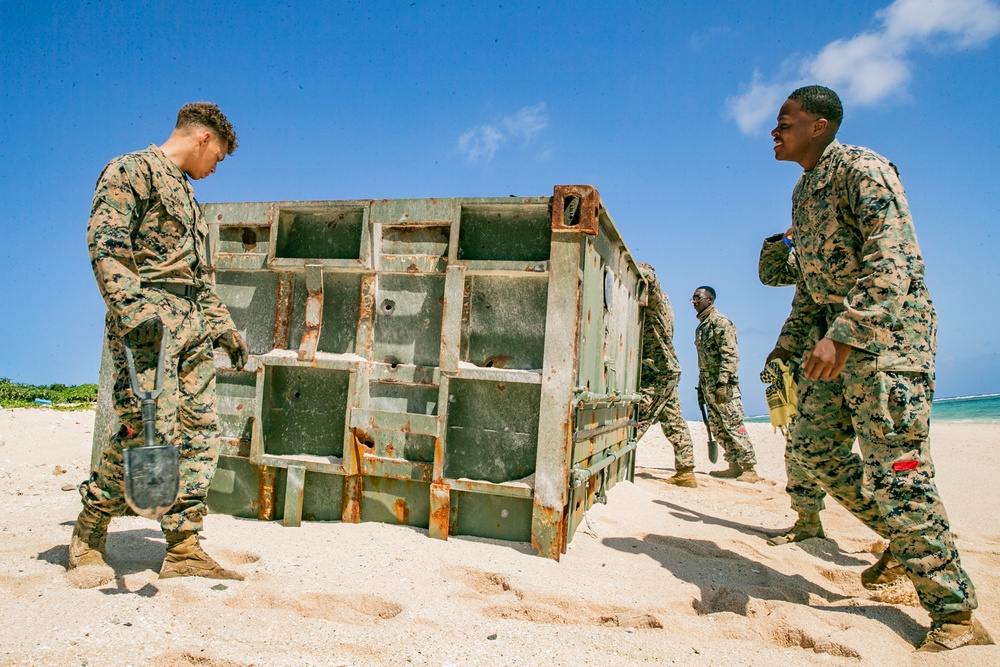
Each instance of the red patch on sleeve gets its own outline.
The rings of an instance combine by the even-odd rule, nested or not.
[[[135,436],[135,432],[129,427],[125,425],[125,428],[129,438],[133,438]]]
[[[737,431],[737,433],[741,434],[745,434],[746,433],[746,429],[744,427],[740,427]]]
[[[897,472],[910,470],[914,470],[918,468],[919,462],[915,460],[910,460],[906,461],[898,461],[893,464],[893,470]]]

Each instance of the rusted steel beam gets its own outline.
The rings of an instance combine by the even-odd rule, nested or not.
[[[302,467],[292,466],[287,469],[283,521],[283,525],[287,527],[296,527],[301,525],[304,496],[304,489],[306,469]]]
[[[306,277],[307,297],[305,307],[305,321],[303,334],[298,351],[298,361],[312,361],[315,357],[321,333],[324,295],[323,286],[323,271],[321,265],[309,264],[306,268]]]
[[[355,349],[355,353],[367,359],[372,359],[374,343],[374,331],[375,305],[377,282],[375,273],[367,273],[362,275],[361,279],[359,313]]]
[[[599,232],[600,216],[602,204],[599,194],[593,186],[585,185],[556,185],[554,189],[552,204],[552,231],[574,231],[596,236]]]
[[[581,260],[582,246],[579,235],[553,234],[551,246],[551,264],[546,311],[545,341],[539,414],[538,442],[545,444],[537,448],[532,526],[532,544],[539,554],[557,560],[564,549],[566,538],[566,515],[569,472],[575,416],[571,406],[576,385],[581,321],[582,285],[579,269]]]
[[[448,485],[436,483],[430,486],[430,515],[428,533],[430,537],[438,539],[447,540],[449,533],[450,511],[450,491]]]
[[[273,520],[276,514],[275,499],[275,487],[276,477],[274,469],[267,466],[260,467],[260,482],[259,493],[258,516],[258,520],[268,521]]]
[[[294,288],[293,273],[285,271],[280,273],[278,284],[273,334],[273,349],[284,349],[288,347],[292,306],[294,294]]]

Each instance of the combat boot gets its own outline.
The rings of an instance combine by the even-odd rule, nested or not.
[[[875,564],[864,570],[861,575],[862,584],[866,589],[873,590],[886,585],[890,584],[899,579],[906,576],[906,571],[902,564],[887,549]]]
[[[978,620],[973,618],[971,612],[958,612],[932,622],[931,627],[917,651],[922,652],[941,652],[956,649],[964,646],[981,645],[991,645],[995,643],[987,630]]]
[[[743,472],[743,468],[740,464],[730,461],[728,470],[714,471],[710,471],[709,475],[714,477],[732,479],[738,478]]]
[[[671,477],[664,480],[666,483],[680,487],[691,488],[697,488],[697,482],[694,473],[694,468],[686,468],[682,467],[677,469],[676,473]]]
[[[741,474],[735,478],[736,480],[748,483],[757,483],[762,479],[755,470],[754,466],[743,467]]]
[[[201,547],[197,533],[191,531],[166,534],[167,546],[167,552],[159,574],[160,579],[191,576],[242,581],[244,577],[237,572],[225,569],[210,557]]]
[[[777,546],[797,542],[816,537],[821,538],[825,538],[825,533],[821,523],[819,513],[810,513],[800,512],[796,523],[789,529],[777,535],[772,536],[768,541],[768,545]]]
[[[86,507],[80,512],[73,530],[68,551],[68,570],[84,566],[98,566],[105,567],[107,530],[110,518],[91,512]]]

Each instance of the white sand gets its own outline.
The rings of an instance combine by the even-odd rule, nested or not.
[[[66,574],[66,546],[81,503],[73,486],[86,477],[94,413],[0,409],[0,665],[268,666],[273,665],[781,665],[1000,665],[1000,647],[972,647],[928,658],[912,653],[929,621],[908,585],[875,597],[860,586],[859,572],[876,559],[869,551],[877,537],[833,502],[822,515],[829,539],[769,547],[759,529],[790,526],[794,518],[783,490],[782,439],[766,425],[749,425],[767,483],[752,485],[710,478],[702,426],[693,424],[700,488],[674,488],[659,481],[672,473],[672,453],[657,427],[640,444],[636,483],[615,486],[606,505],[597,505],[559,563],[534,556],[526,545],[470,538],[430,539],[423,530],[380,524],[307,523],[298,529],[216,515],[207,518],[203,545],[222,562],[246,574],[244,583],[191,579],[157,580],[164,542],[156,524],[140,518],[115,519],[107,545],[116,581],[90,589],[78,589]],[[1000,638],[1000,479],[1000,426],[940,424],[933,427],[939,482],[965,564],[979,590],[981,620]]]

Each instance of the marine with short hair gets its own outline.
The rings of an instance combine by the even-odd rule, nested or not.
[[[249,353],[224,304],[214,291],[207,247],[208,229],[189,182],[207,177],[239,144],[233,127],[216,105],[204,101],[183,106],[170,137],[162,144],[116,158],[106,166],[97,183],[86,237],[94,273],[108,310],[106,317],[107,342],[114,368],[113,402],[121,427],[111,437],[96,469],[80,487],[83,505],[72,534],[68,559],[70,569],[86,565],[107,567],[105,547],[109,520],[125,513],[123,449],[143,444],[140,404],[131,390],[123,338],[129,336],[140,386],[152,388],[160,347],[158,338],[165,338],[163,388],[156,405],[156,441],[180,447],[180,495],[160,521],[168,547],[159,577],[200,576],[225,579],[243,579],[238,573],[223,568],[201,549],[198,535],[207,511],[205,499],[216,470],[219,446],[213,347],[223,347],[237,371],[245,365]]]
[[[937,316],[924,281],[924,265],[903,187],[894,164],[867,148],[840,144],[835,138],[844,114],[837,93],[819,85],[796,89],[782,105],[772,133],[775,159],[794,162],[805,169],[792,194],[792,227],[800,276],[790,312],[772,355],[790,357],[803,353],[791,452],[828,493],[890,543],[880,560],[862,574],[862,583],[869,588],[908,575],[931,618],[931,626],[918,650],[929,653],[976,644],[993,644],[991,636],[972,614],[978,604],[973,583],[961,564],[943,504],[935,484],[929,434],[937,336]],[[856,435],[862,456],[850,451]]]
[[[699,367],[699,390],[707,408],[709,424],[724,450],[724,457],[729,466],[726,470],[709,472],[711,476],[755,483],[761,480],[755,469],[756,455],[744,424],[745,415],[741,399],[738,372],[738,350],[736,329],[732,321],[715,308],[716,291],[711,286],[701,286],[693,293],[692,304],[700,319],[695,336]]]

